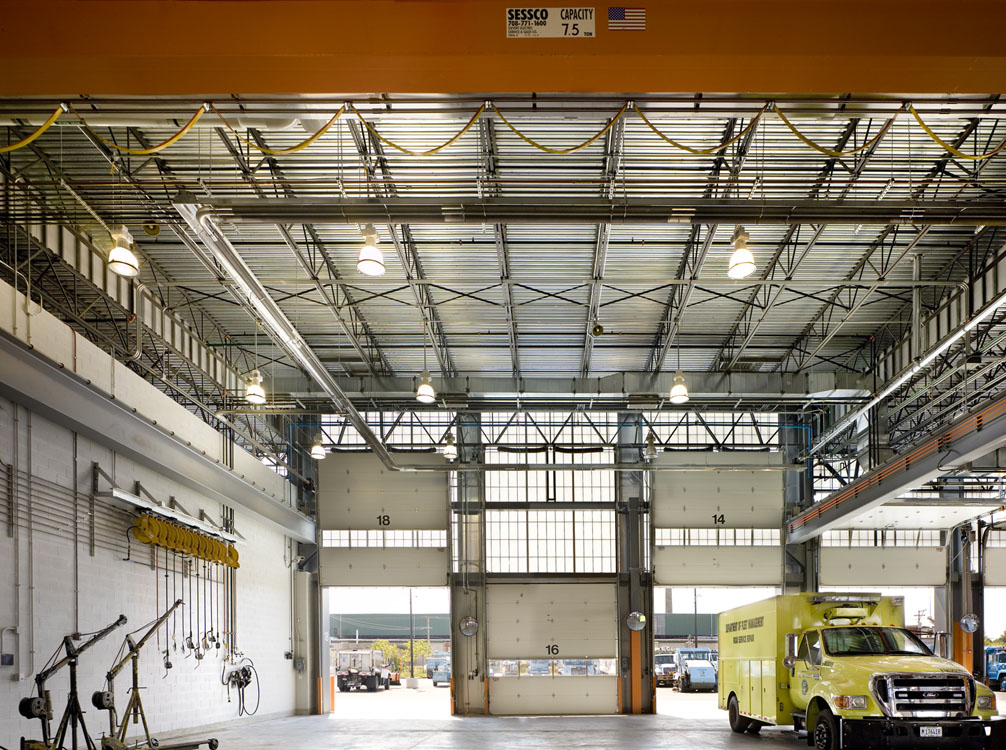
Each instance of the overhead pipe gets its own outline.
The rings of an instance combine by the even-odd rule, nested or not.
[[[237,284],[239,291],[248,301],[280,347],[318,384],[346,416],[385,466],[393,471],[418,470],[425,467],[405,467],[398,464],[364,418],[337,384],[334,379],[227,238],[222,233],[216,223],[212,209],[198,208],[195,204],[180,204],[176,208],[218,263]]]

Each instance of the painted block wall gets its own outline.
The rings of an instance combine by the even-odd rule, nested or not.
[[[104,687],[104,678],[126,633],[154,619],[163,608],[163,588],[158,610],[155,573],[150,566],[150,548],[133,543],[132,560],[126,561],[126,529],[130,522],[128,515],[98,501],[96,512],[100,542],[91,557],[88,545],[88,512],[92,461],[97,461],[119,486],[130,491],[136,479],[159,500],[173,496],[193,515],[204,509],[214,520],[221,517],[220,504],[124,458],[4,399],[0,403],[0,627],[19,626],[19,638],[4,634],[4,651],[17,651],[17,667],[0,667],[0,745],[14,749],[22,735],[37,739],[39,724],[19,717],[17,701],[33,692],[33,677],[69,633],[94,631],[109,625],[122,612],[130,621],[82,655],[78,675],[88,727],[95,738],[107,729],[107,714],[90,707],[90,693]],[[293,714],[296,672],[284,653],[291,650],[291,576],[287,538],[275,527],[237,508],[234,526],[248,541],[240,546],[241,566],[237,575],[238,647],[255,662],[263,694],[257,717]],[[153,735],[240,720],[235,695],[228,704],[226,687],[221,684],[222,649],[199,662],[172,651],[173,669],[165,675],[155,638],[141,652],[140,666],[143,701]],[[22,479],[17,495],[19,524],[14,537],[10,536],[7,465]],[[56,718],[65,706],[68,672],[64,669],[49,681]],[[128,667],[116,680],[118,706],[125,707],[130,679]],[[79,491],[78,525],[79,541],[73,544],[73,487]],[[27,519],[29,499],[34,517],[30,534]],[[167,647],[162,634],[160,649]]]

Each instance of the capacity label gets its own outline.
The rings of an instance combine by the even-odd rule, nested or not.
[[[591,7],[541,7],[537,8],[506,8],[506,29],[508,38],[593,38],[595,34],[595,9]]]

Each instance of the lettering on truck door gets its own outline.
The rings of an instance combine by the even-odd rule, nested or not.
[[[791,671],[790,688],[791,697],[796,707],[801,710],[805,710],[816,685],[820,678],[820,666],[822,662],[822,651],[819,632],[815,630],[806,632],[802,637],[796,663]]]

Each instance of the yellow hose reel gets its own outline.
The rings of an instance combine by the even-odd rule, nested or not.
[[[233,568],[239,568],[239,555],[236,547],[205,534],[148,514],[143,514],[135,520],[132,528],[134,537],[141,543],[153,545],[210,562],[224,565]]]

